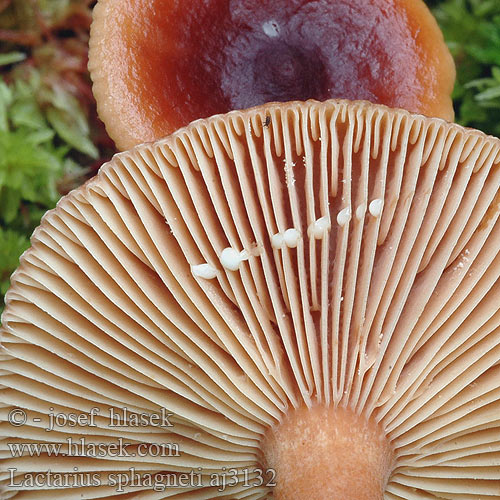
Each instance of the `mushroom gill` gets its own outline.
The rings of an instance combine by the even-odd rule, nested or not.
[[[44,218],[13,277],[2,321],[1,398],[1,498],[83,498],[276,499],[309,498],[319,500],[342,494],[343,499],[492,499],[500,497],[500,302],[500,141],[460,126],[364,102],[310,101],[264,106],[198,121],[163,140],[117,155],[94,179],[68,195]],[[28,445],[56,445],[33,456]]]

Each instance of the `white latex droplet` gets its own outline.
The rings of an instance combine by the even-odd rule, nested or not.
[[[349,207],[346,207],[339,212],[337,216],[337,222],[339,226],[343,226],[347,224],[350,221],[351,217],[351,211]]]
[[[193,275],[201,278],[208,279],[212,279],[216,277],[217,273],[217,269],[207,263],[196,265],[191,266],[191,271]]]
[[[314,237],[315,239],[319,239],[323,238],[326,232],[330,229],[331,225],[328,216],[323,216],[317,220],[310,226],[308,231],[309,237]]]
[[[300,239],[300,234],[298,230],[294,228],[290,228],[285,231],[283,235],[283,239],[286,246],[290,248],[294,248],[298,245],[299,237]]]
[[[359,220],[361,220],[364,216],[366,209],[366,205],[364,204],[362,204],[358,206],[356,210],[356,218]]]
[[[381,215],[383,206],[383,200],[381,199],[375,199],[370,203],[369,207],[369,211],[371,215],[375,217],[379,217]]]
[[[243,261],[248,259],[248,253],[244,250],[240,252],[230,247],[223,249],[221,254],[220,259],[222,266],[226,269],[232,271],[238,270],[240,266]]]
[[[271,236],[271,244],[274,249],[279,249],[283,247],[284,241],[283,235],[281,233],[277,233]]]

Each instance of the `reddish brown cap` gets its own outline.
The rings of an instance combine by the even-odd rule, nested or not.
[[[95,8],[90,41],[89,67],[100,116],[119,149],[128,149],[140,143],[159,139],[196,119],[271,102],[315,99],[321,101],[332,98],[370,101],[452,121],[454,116],[451,96],[455,79],[455,65],[436,21],[422,0],[329,0],[325,1],[271,0],[100,0]]]

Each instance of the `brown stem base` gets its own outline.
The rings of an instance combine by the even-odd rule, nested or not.
[[[275,469],[277,485],[274,490],[274,499],[279,500],[295,500],[299,499],[316,500],[375,500],[382,499],[385,487],[392,468],[393,456],[390,444],[382,430],[376,423],[345,409],[316,406],[312,408],[299,408],[288,413],[282,423],[269,431],[266,436],[263,445],[264,453],[268,467]]]

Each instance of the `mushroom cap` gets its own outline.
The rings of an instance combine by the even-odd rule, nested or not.
[[[455,80],[455,65],[436,21],[422,0],[259,0],[182,0],[100,0],[94,10],[90,41],[89,67],[99,114],[118,147],[123,150],[143,142],[157,140],[196,119],[271,102],[316,99],[321,101],[331,98],[370,101],[452,121],[454,116],[451,95]]]
[[[8,499],[33,472],[96,474],[96,483],[77,489],[84,499],[117,495],[117,473],[138,484],[123,485],[123,491],[145,498],[266,498],[269,478],[253,482],[262,466],[261,443],[267,430],[279,424],[292,408],[317,405],[348,410],[376,422],[390,441],[396,459],[384,493],[386,499],[445,498],[454,500],[500,497],[500,301],[500,140],[452,124],[364,102],[311,102],[268,105],[197,121],[167,138],[115,156],[95,178],[62,199],[56,208],[46,214],[13,276],[1,325],[2,470],[14,470],[12,478],[3,472],[0,482]],[[60,443],[65,454],[16,457],[7,444]],[[107,455],[79,457],[71,453],[69,440],[103,445]],[[19,498],[69,498],[74,489],[25,491]],[[60,422],[48,433],[53,415],[89,415],[94,408],[94,422]],[[194,471],[190,485],[157,492],[154,487]],[[108,447],[121,438],[135,456],[110,455]],[[179,445],[180,456],[158,456],[158,449],[172,443]],[[234,478],[223,490],[210,483],[211,475]],[[150,418],[164,411],[173,414],[162,428]],[[128,412],[128,425],[113,427],[110,418]],[[220,257],[226,248],[234,249],[232,260],[222,265]],[[132,423],[144,414],[151,419],[143,426]],[[15,427],[10,422],[25,415],[26,423]]]

